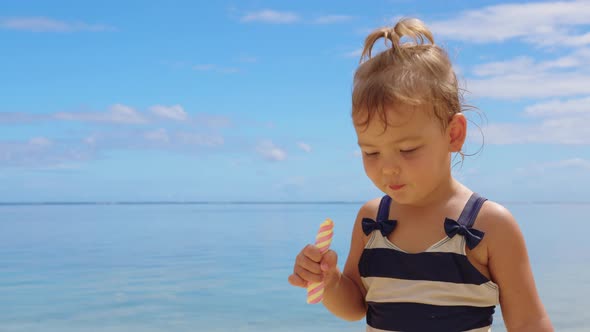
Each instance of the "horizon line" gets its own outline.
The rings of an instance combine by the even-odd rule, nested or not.
[[[70,205],[282,205],[320,205],[339,204],[343,205],[354,204],[364,204],[364,201],[18,201],[14,202],[0,202],[0,206],[57,206],[61,205],[65,206]],[[561,204],[568,205],[590,205],[590,201],[505,201],[499,203],[504,204],[537,205],[557,205]]]

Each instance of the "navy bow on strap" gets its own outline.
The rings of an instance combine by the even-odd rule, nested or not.
[[[362,227],[364,234],[368,235],[375,230],[380,230],[381,234],[385,236],[389,235],[394,229],[397,224],[397,220],[392,220],[376,221],[370,218],[362,218]]]
[[[485,233],[481,231],[472,228],[468,228],[454,220],[446,217],[444,224],[445,231],[448,237],[451,238],[457,234],[464,236],[467,246],[471,249],[475,248],[480,242],[482,240]]]

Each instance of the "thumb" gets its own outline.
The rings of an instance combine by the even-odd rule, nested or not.
[[[337,260],[338,260],[336,252],[332,251],[333,250],[329,250],[323,254],[320,264],[321,269],[323,273],[324,278],[323,280],[326,287],[332,287],[338,284],[340,279],[340,272],[337,267]]]
[[[324,275],[331,274],[337,271],[337,262],[338,258],[336,253],[332,250],[327,250],[322,256],[321,263],[320,261],[321,270],[323,271]]]

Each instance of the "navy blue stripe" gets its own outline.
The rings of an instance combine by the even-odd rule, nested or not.
[[[361,277],[383,277],[414,280],[426,280],[479,285],[490,281],[474,267],[468,260],[466,256],[454,253],[438,252],[429,252],[414,254],[405,253],[397,250],[385,248],[374,248],[372,249],[364,249],[358,264],[359,270]]]
[[[445,332],[458,331],[465,331],[492,325],[494,306],[488,307],[454,306],[438,306],[416,303],[386,303],[368,302],[368,309],[366,319],[368,325],[376,329],[410,332],[424,332],[441,331]]]
[[[473,226],[477,216],[481,208],[487,199],[479,197],[474,206],[471,210],[466,226],[467,228],[471,228]]]
[[[474,192],[470,197],[466,204],[457,221],[459,224],[464,225],[468,228],[472,227],[477,216],[483,204],[487,199]]]
[[[458,223],[466,226],[470,217],[474,205],[479,198],[480,196],[476,193],[474,191],[470,197],[464,207],[458,219],[457,220]]]
[[[391,201],[393,199],[387,195],[386,195],[382,197],[382,198],[379,205],[377,217],[376,221],[385,221],[389,219],[389,213]]]

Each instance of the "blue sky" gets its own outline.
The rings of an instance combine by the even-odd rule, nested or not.
[[[216,1],[102,1],[93,3],[73,1],[3,1],[0,7],[0,202],[29,201],[150,201],[154,200],[233,201],[361,201],[380,195],[365,176],[350,117],[351,81],[365,36],[376,27],[393,24],[400,16],[420,17],[433,30],[436,42],[446,48],[468,93],[467,100],[486,115],[482,121],[476,112],[467,115],[481,127],[485,140],[483,150],[455,169],[455,176],[475,190],[497,201],[589,201],[590,181],[590,1],[539,2],[457,1],[373,1],[369,3],[358,1]],[[478,152],[483,136],[472,124],[466,153]]]

